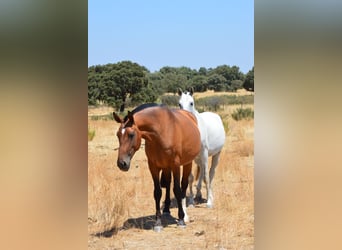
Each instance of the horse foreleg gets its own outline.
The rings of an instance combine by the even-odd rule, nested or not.
[[[162,228],[161,217],[160,204],[160,200],[162,195],[162,191],[160,185],[159,178],[159,174],[160,170],[149,165],[150,171],[151,172],[154,184],[154,197],[155,201],[156,217],[156,221],[154,226],[154,230],[156,231],[160,231]]]
[[[208,208],[212,208],[213,206],[213,201],[214,199],[212,189],[212,181],[214,177],[216,168],[217,167],[220,156],[220,152],[215,155],[212,156],[212,161],[209,176],[209,184],[208,197],[207,206]]]
[[[198,181],[196,187],[196,195],[195,199],[197,202],[201,202],[202,198],[201,187],[202,187],[202,183],[204,175],[203,164],[200,160],[197,164],[198,170]]]
[[[177,166],[172,169],[172,170],[174,182],[174,186],[173,188],[174,194],[176,198],[178,206],[178,216],[179,220],[178,222],[178,226],[185,227],[184,217],[185,215],[182,204],[182,200],[183,196],[181,187],[180,186],[180,168],[181,167]],[[187,177],[188,179],[188,176]],[[188,183],[188,180],[187,181]]]

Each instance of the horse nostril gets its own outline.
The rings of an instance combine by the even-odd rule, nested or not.
[[[122,170],[123,170],[127,171],[129,167],[129,164],[124,160],[118,160],[117,163],[118,167]]]

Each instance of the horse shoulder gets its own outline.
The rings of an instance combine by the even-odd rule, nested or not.
[[[195,115],[191,112],[186,110],[180,109],[176,109],[175,111],[174,109],[174,113],[177,117],[181,117],[183,121],[184,116],[185,117],[190,120],[194,123],[197,124],[197,119]]]

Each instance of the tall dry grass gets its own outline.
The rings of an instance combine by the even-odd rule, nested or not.
[[[119,180],[108,170],[109,160],[99,160],[88,168],[88,232],[94,234],[109,231],[117,231],[128,217],[127,208],[127,196],[128,190],[121,186],[121,180]]]

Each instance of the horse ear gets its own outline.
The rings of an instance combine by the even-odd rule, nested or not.
[[[121,118],[114,112],[113,111],[113,116],[116,122],[117,121],[118,123],[122,123],[123,122]]]
[[[194,92],[194,88],[192,86],[190,89],[190,95],[192,96]]]
[[[178,95],[181,96],[183,91],[182,90],[181,88],[178,88]]]
[[[128,122],[126,125],[126,126],[131,127],[134,123],[133,113],[130,111],[128,111],[127,117],[129,121]]]

